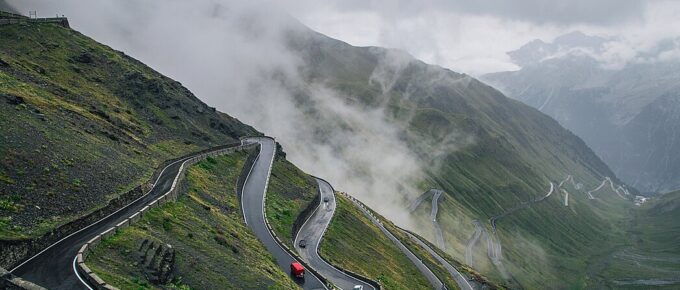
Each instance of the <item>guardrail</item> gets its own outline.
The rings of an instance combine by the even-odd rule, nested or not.
[[[434,276],[441,284],[443,290],[447,290],[447,288],[439,277],[423,262],[421,258],[412,251],[405,245],[388,229],[384,227],[383,223],[380,218],[375,214],[373,210],[357,199],[343,192],[342,194],[352,201],[368,218],[373,220],[374,223],[377,223],[377,226],[382,228],[394,238],[398,243],[402,245],[404,249],[412,254],[421,264],[425,266],[426,269],[434,275]]]
[[[0,19],[9,18],[19,18],[23,19],[24,18],[29,18],[23,15],[10,12],[0,10]]]
[[[317,253],[320,258],[325,262],[330,265],[331,265],[338,270],[354,278],[365,282],[371,285],[377,290],[383,289],[382,288],[381,284],[378,282],[363,276],[363,275],[356,273],[348,269],[343,268],[339,266],[332,264],[321,255],[318,251],[319,250],[317,247]],[[315,178],[321,180],[329,185],[335,196],[336,191],[330,182],[322,178],[311,175]],[[349,197],[346,193],[342,192],[340,193],[349,198]],[[322,235],[320,243],[323,242],[323,237],[326,234]],[[337,207],[337,200],[336,205]]]
[[[184,180],[187,169],[192,165],[208,157],[222,155],[244,149],[248,147],[254,146],[254,144],[248,144],[244,145],[239,145],[232,147],[227,147],[232,145],[227,145],[205,150],[197,155],[187,159],[182,163],[178,172],[174,179],[170,189],[165,193],[148,204],[138,211],[122,221],[115,226],[108,229],[86,242],[79,250],[76,259],[77,271],[84,276],[87,281],[96,289],[117,289],[117,288],[105,282],[85,264],[86,258],[96,247],[101,241],[111,236],[120,230],[140,220],[146,212],[167,202],[175,200],[182,190],[180,183]]]
[[[15,24],[21,24],[42,23],[52,23],[57,24],[64,27],[70,27],[67,17],[54,17],[52,18],[0,18],[0,25]]]

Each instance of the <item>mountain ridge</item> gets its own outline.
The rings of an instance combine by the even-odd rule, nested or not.
[[[678,47],[673,40],[662,41],[656,46],[645,52],[641,52],[624,65],[610,66],[602,56],[609,43],[616,43],[617,38],[596,38],[600,40],[592,47],[584,47],[578,42],[569,43],[566,47],[557,48],[553,43],[548,53],[555,53],[559,50],[568,51],[588,51],[588,53],[564,53],[556,57],[547,59],[537,58],[518,71],[487,74],[482,79],[499,88],[510,96],[541,110],[581,137],[623,180],[645,192],[664,192],[679,188],[677,176],[676,158],[680,145],[675,136],[680,128],[676,126],[678,118],[677,111],[678,104],[668,100],[676,100],[680,91],[680,76],[677,72],[680,64],[677,60],[670,59],[664,60],[664,55],[668,55]],[[531,54],[536,48],[525,46],[509,54]]]
[[[354,47],[306,29],[297,29],[288,33],[288,45],[303,61],[301,72],[303,80],[312,88],[316,82],[334,91],[326,97],[335,98],[361,112],[383,111],[385,120],[396,128],[399,138],[416,157],[416,161],[425,164],[423,176],[411,182],[419,185],[420,192],[432,188],[438,188],[446,192],[446,198],[439,204],[439,217],[447,244],[447,253],[463,261],[467,239],[474,234],[473,220],[485,220],[516,205],[545,195],[552,181],[557,181],[572,173],[585,188],[595,188],[606,177],[611,177],[617,185],[621,183],[602,161],[578,138],[546,115],[519,102],[508,98],[493,88],[469,76],[424,63],[398,51],[373,47]],[[557,257],[576,260],[585,259],[594,250],[586,246],[593,240],[607,240],[619,234],[609,232],[618,227],[616,221],[624,216],[628,204],[613,193],[602,195],[606,202],[589,202],[583,189],[568,189],[583,194],[572,196],[567,208],[561,200],[551,199],[513,214],[499,222],[500,239],[503,244],[505,262],[515,278],[503,277],[490,262],[480,263],[479,268],[483,273],[512,288],[548,283],[586,286],[585,273],[572,266],[568,267],[573,278],[568,279],[555,272],[539,277],[528,274],[557,261]],[[314,121],[313,130],[342,156],[344,140],[334,138],[329,131],[342,136],[342,130],[353,132],[364,130],[364,126],[354,124],[316,104],[321,101],[303,86],[294,93],[297,103]],[[520,250],[512,241],[521,238],[541,250],[546,256],[529,258],[526,249]],[[419,226],[415,231],[433,241],[435,236],[431,226]],[[569,240],[569,250],[562,249],[540,236],[552,236],[551,240]],[[415,192],[404,189],[400,192],[382,193],[401,196],[407,205]],[[415,213],[415,219],[428,225],[429,212],[426,208]],[[527,268],[518,265],[523,258],[540,260]],[[380,208],[380,203],[369,198],[365,201],[374,208]],[[576,238],[566,236],[570,231],[583,233]],[[337,123],[344,124],[341,129],[333,128]],[[557,220],[558,215],[569,217]]]

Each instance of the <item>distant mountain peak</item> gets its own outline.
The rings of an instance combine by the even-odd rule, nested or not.
[[[523,67],[538,64],[544,60],[557,57],[561,57],[569,55],[576,55],[580,56],[592,54],[600,54],[604,48],[604,44],[611,40],[608,38],[588,35],[580,31],[574,31],[555,38],[553,42],[548,42],[538,39],[532,40],[518,49],[507,53],[516,64]]]

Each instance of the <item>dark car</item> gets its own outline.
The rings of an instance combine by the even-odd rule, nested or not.
[[[298,245],[299,245],[300,248],[305,248],[307,243],[306,244],[306,240],[302,239],[304,240],[300,240]]]
[[[329,198],[328,197],[324,197],[323,201],[327,203],[328,201],[329,203]]]

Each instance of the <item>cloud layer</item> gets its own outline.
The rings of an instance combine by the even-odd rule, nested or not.
[[[388,121],[380,108],[366,109],[345,102],[347,97],[319,83],[308,84],[299,73],[302,62],[297,53],[288,49],[283,38],[286,29],[300,29],[299,23],[275,7],[237,1],[197,0],[193,1],[167,0],[152,0],[141,2],[134,0],[94,0],[85,2],[78,0],[65,0],[58,3],[50,1],[14,2],[20,10],[30,8],[68,15],[74,28],[114,48],[125,52],[184,84],[202,100],[274,137],[283,144],[289,159],[306,171],[327,179],[338,189],[356,195],[370,205],[406,227],[410,227],[411,218],[401,204],[405,195],[419,193],[414,185],[422,171],[417,159],[400,139],[400,128]],[[383,82],[383,78],[377,73],[372,81]]]
[[[314,1],[309,0],[283,0],[279,1],[256,1],[258,10],[283,10],[317,31],[359,46],[382,46],[402,49],[422,60],[476,76],[486,73],[519,69],[505,53],[511,51],[534,39],[552,40],[558,36],[574,30],[579,30],[589,34],[622,37],[620,45],[611,57],[625,58],[632,51],[639,51],[656,45],[661,39],[680,35],[680,2],[671,0],[606,0],[592,1],[584,0],[562,1],[526,0],[509,1],[501,0],[471,1],[451,0],[405,1],[371,0],[367,1],[345,0]],[[81,10],[91,9],[92,13],[78,13],[78,18],[88,18],[87,25],[112,25],[105,22],[108,17],[97,15],[102,6],[126,6],[128,15],[122,17],[134,22],[140,17],[154,18],[164,12],[174,12],[176,18],[191,17],[194,12],[189,8],[179,11],[168,11],[177,5],[176,0],[168,0],[169,6],[146,9],[155,5],[153,1],[136,2],[130,1],[95,1],[80,2]],[[74,15],[68,1],[60,2],[41,0],[7,0],[18,7],[20,11],[37,10],[45,16],[57,13]],[[190,8],[202,6],[199,1],[196,5],[186,4]]]
[[[496,0],[478,1],[447,1],[443,0],[419,1],[343,1],[339,0],[321,1],[303,0],[288,4],[290,13],[314,29],[356,45],[374,45],[398,48],[405,50],[422,60],[476,76],[491,72],[518,69],[505,53],[537,38],[549,41],[560,35],[575,30],[591,34],[618,36],[624,39],[623,44],[629,49],[637,50],[653,46],[663,38],[680,35],[679,19],[680,3],[676,1],[656,0],[644,1],[640,0],[566,1],[523,0],[513,1]]]

